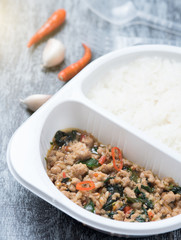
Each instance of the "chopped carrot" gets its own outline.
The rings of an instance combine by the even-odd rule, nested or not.
[[[64,9],[60,9],[56,11],[50,16],[50,17],[47,21],[35,34],[30,40],[27,45],[27,47],[31,47],[34,44],[38,42],[44,37],[46,36],[53,31],[62,24],[65,20],[66,15],[66,11]]]
[[[93,175],[94,177],[98,177],[98,173],[94,173]]]
[[[113,163],[114,168],[118,171],[122,170],[123,166],[122,152],[121,151],[118,147],[113,147],[111,150],[112,153]],[[120,162],[119,165],[119,167],[117,166],[115,156],[115,150],[117,150]]]
[[[99,163],[102,165],[105,161],[106,160],[106,156],[105,155],[101,156],[101,158],[99,159]]]
[[[154,216],[154,214],[150,209],[147,211],[149,219],[152,220]]]
[[[76,184],[76,189],[82,191],[87,191],[91,190],[95,188],[95,185],[93,181],[83,181]],[[89,185],[89,187],[85,187],[81,186],[84,185],[87,184]]]
[[[117,207],[116,205],[113,205],[113,211],[116,211]]]
[[[65,148],[64,148],[66,152],[69,151],[69,146],[65,146]]]
[[[125,214],[129,213],[128,214],[131,212],[132,208],[129,206],[125,206],[124,211]]]
[[[66,173],[64,172],[62,174],[64,179],[65,177],[66,179]]]
[[[58,77],[61,81],[65,81],[65,82],[71,79],[72,78],[79,72],[88,64],[91,59],[92,54],[90,48],[84,44],[82,44],[84,48],[85,52],[84,51],[84,56],[79,60],[77,62],[70,65],[61,71],[60,72],[58,75]]]

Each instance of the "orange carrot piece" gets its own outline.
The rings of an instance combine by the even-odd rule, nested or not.
[[[129,213],[128,214],[131,212],[132,208],[129,206],[125,206],[124,211],[125,214]]]
[[[154,216],[154,214],[150,209],[147,211],[149,219],[152,220]]]
[[[104,155],[100,157],[99,162],[101,165],[105,162],[106,158],[106,156]]]
[[[85,52],[84,51],[84,56],[79,60],[77,62],[70,65],[61,71],[60,72],[58,75],[58,77],[61,81],[65,81],[65,82],[71,79],[72,78],[88,64],[91,59],[92,53],[91,54],[91,49],[87,46],[84,44],[82,44],[84,48]]]
[[[64,179],[65,177],[66,179],[66,173],[64,172],[62,174]]]
[[[94,173],[93,175],[94,177],[98,177],[98,173]]]
[[[66,11],[64,9],[60,9],[56,11],[50,16],[50,17],[47,21],[35,34],[30,40],[27,45],[27,47],[31,47],[31,46],[39,41],[44,37],[46,36],[53,31],[62,24],[65,20],[66,15]]]

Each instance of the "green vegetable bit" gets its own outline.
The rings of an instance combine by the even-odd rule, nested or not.
[[[54,137],[55,139],[55,143],[60,147],[64,146],[62,145],[66,145],[69,143],[67,142],[73,141],[76,137],[77,131],[75,130],[70,131],[72,132],[65,132],[58,130],[60,131],[57,131]]]
[[[135,212],[136,211],[132,210],[129,216],[129,218],[135,213]]]
[[[138,188],[137,186],[134,191],[136,195],[137,196],[142,193]]]
[[[113,219],[113,216],[117,213],[113,211],[111,211],[107,214],[109,218]]]
[[[153,209],[154,207],[153,202],[147,198],[145,196],[143,192],[142,195],[137,198],[133,198],[127,197],[127,201],[130,203],[135,203],[140,202],[146,205],[147,208],[150,209],[148,208]]]
[[[170,185],[169,190],[176,194],[181,194],[181,187],[179,186],[171,186]]]
[[[112,209],[113,203],[117,201],[118,200],[112,200],[112,195],[110,195],[107,200],[107,202],[103,205],[103,209],[106,211],[111,211]]]
[[[145,222],[145,219],[143,218],[139,215],[138,218],[137,216],[135,220],[139,222]]]
[[[138,172],[134,170],[133,172],[132,170],[132,175],[130,176],[130,180],[134,181],[136,184],[138,180]]]
[[[148,213],[144,206],[142,206],[143,214],[146,214],[144,215],[148,216]]]
[[[141,188],[145,190],[150,193],[153,193],[154,192],[154,188],[153,188],[149,186],[141,185]]]
[[[106,186],[107,190],[108,191],[112,194],[117,193],[119,193],[121,197],[123,194],[123,187],[117,184],[113,185],[110,185],[110,184]]]
[[[130,171],[131,173],[132,169],[131,168],[127,166],[123,166],[123,169],[121,170],[125,170],[129,172]]]
[[[123,211],[124,209],[127,205],[128,204],[124,204],[117,210]]]
[[[64,183],[66,183],[71,179],[67,177],[65,178],[63,178],[61,182]]]
[[[143,201],[143,202],[147,207],[148,210],[149,208],[152,209],[154,208],[154,205],[152,201],[147,198],[146,197]]]
[[[84,206],[84,210],[85,209],[93,213],[95,212],[94,204],[91,199],[90,202]]]
[[[99,160],[93,159],[95,158],[92,158],[88,159],[84,161],[79,161],[79,163],[86,164],[89,169],[92,169],[99,166],[100,165],[98,161]]]
[[[109,177],[103,182],[106,183],[111,179],[114,179],[115,177],[116,176],[112,177]]]
[[[135,203],[140,202],[142,201],[138,198],[135,198],[127,197],[127,201],[130,203]]]
[[[108,190],[111,194],[118,193],[120,194],[121,197],[123,194],[123,190],[124,190],[122,186],[117,184],[113,185],[109,183],[110,178],[111,179],[114,179],[115,177],[116,176],[112,177],[108,177],[104,182],[104,187],[107,188],[107,192]]]

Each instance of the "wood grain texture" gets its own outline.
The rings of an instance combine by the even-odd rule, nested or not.
[[[57,79],[57,75],[60,70],[79,59],[83,55],[82,41],[88,42],[93,52],[93,60],[105,53],[117,47],[115,40],[118,36],[124,36],[122,43],[124,45],[137,44],[134,37],[151,38],[156,38],[166,41],[175,40],[179,44],[179,38],[170,34],[150,28],[146,26],[138,25],[121,28],[110,24],[102,20],[89,10],[83,0],[50,0],[1,0],[0,3],[0,130],[0,228],[0,240],[33,240],[46,239],[54,240],[58,239],[77,240],[95,239],[113,240],[122,238],[112,237],[107,235],[93,230],[83,225],[65,214],[36,196],[16,182],[10,173],[6,163],[6,153],[7,145],[13,132],[32,114],[19,104],[19,98],[23,98],[29,95],[37,93],[53,94],[59,90],[64,84]],[[51,36],[62,40],[66,47],[66,57],[64,63],[57,67],[50,70],[43,70],[41,66],[42,62],[41,58],[42,52],[48,38],[46,38],[38,44],[30,49],[26,49],[26,44],[30,38],[48,17],[58,8],[65,8],[67,12],[67,21],[55,32]],[[150,5],[146,4],[144,0],[138,0],[134,3],[144,11],[149,10],[153,13],[180,23],[181,0],[175,0],[173,5],[173,0],[150,0]],[[145,240],[160,240],[181,239],[181,229],[173,232],[156,236],[141,239]],[[130,41],[125,40],[128,36]]]

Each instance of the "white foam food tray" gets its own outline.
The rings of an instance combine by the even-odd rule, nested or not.
[[[95,229],[119,236],[146,236],[163,233],[175,230],[181,227],[181,215],[155,222],[138,223],[124,222],[114,220],[102,217],[85,210],[74,203],[61,193],[53,184],[47,176],[45,158],[51,142],[56,131],[67,128],[79,128],[93,134],[102,143],[117,146],[123,150],[124,157],[146,168],[151,170],[160,177],[170,176],[179,184],[181,184],[180,169],[181,171],[181,156],[167,147],[144,135],[143,133],[122,121],[115,116],[91,102],[86,96],[87,93],[96,83],[107,70],[113,67],[127,63],[139,57],[148,56],[155,56],[166,57],[181,61],[181,48],[173,47],[162,45],[140,46],[132,47],[110,53],[92,62],[61,89],[46,103],[27,120],[23,125],[19,127],[10,140],[7,152],[7,159],[9,168],[14,177],[25,187],[43,199],[75,219]]]

